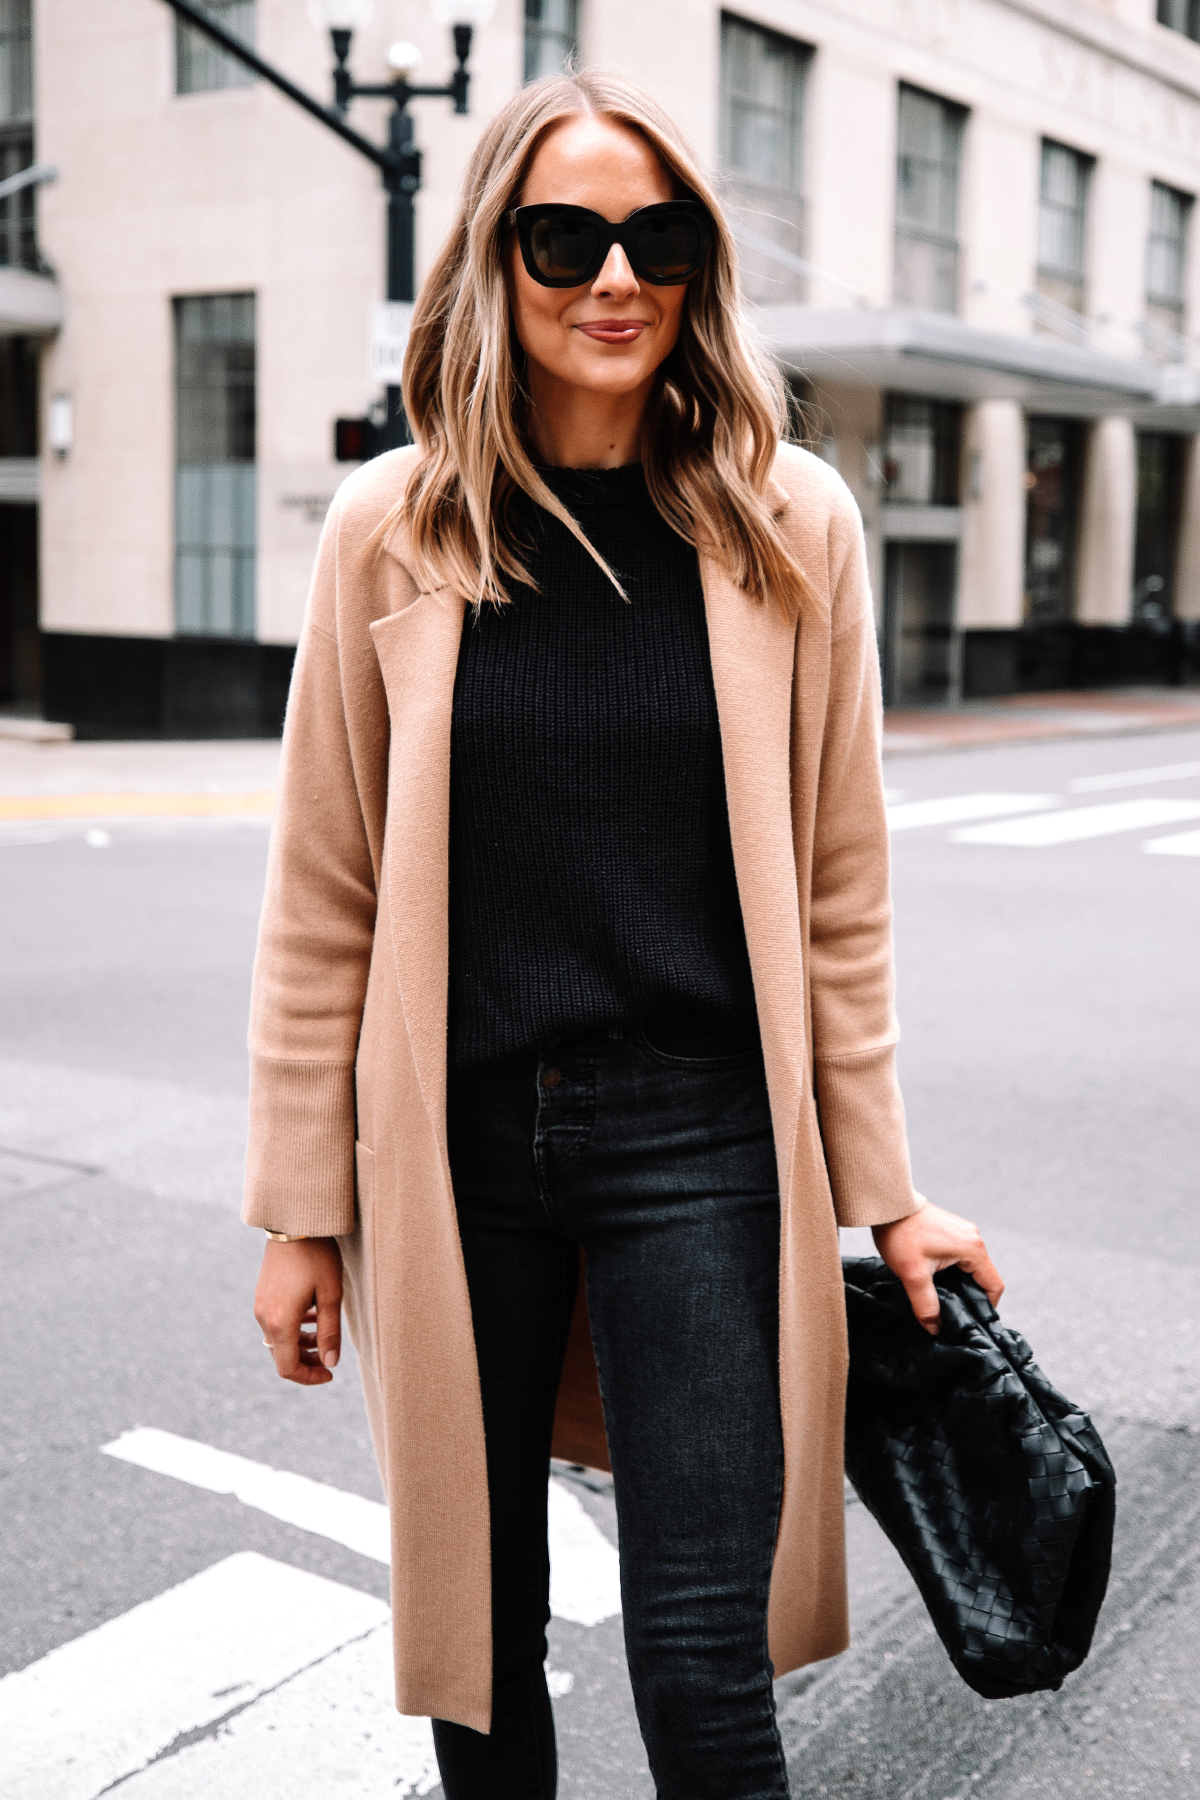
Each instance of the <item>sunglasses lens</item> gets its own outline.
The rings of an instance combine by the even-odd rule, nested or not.
[[[585,272],[594,259],[597,246],[596,228],[574,213],[544,215],[534,223],[531,236],[533,259],[542,277],[553,282],[582,282]]]
[[[700,258],[702,239],[702,226],[697,219],[686,213],[661,213],[639,225],[636,236],[636,251],[638,259],[650,279],[664,283],[684,279],[696,266]]]

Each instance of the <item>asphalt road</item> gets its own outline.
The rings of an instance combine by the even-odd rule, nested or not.
[[[979,1702],[953,1674],[900,1563],[857,1502],[847,1506],[856,1641],[847,1656],[779,1683],[780,1714],[797,1800],[987,1800],[1112,1795],[1191,1800],[1199,1791],[1200,1364],[1197,1097],[1200,1093],[1200,856],[1144,847],[1200,830],[1200,732],[899,757],[887,765],[897,807],[960,796],[966,820],[908,825],[894,837],[903,1077],[919,1186],[932,1197],[977,1219],[1009,1284],[1003,1316],[1027,1334],[1050,1377],[1095,1415],[1119,1469],[1119,1530],[1113,1583],[1090,1662],[1055,1695],[1011,1702]],[[5,1363],[0,1440],[0,1674],[24,1670],[20,1716],[43,1731],[45,1766],[8,1787],[0,1733],[0,1794],[86,1800],[109,1784],[71,1759],[56,1693],[81,1701],[76,1657],[98,1645],[120,1694],[146,1684],[148,1661],[120,1666],[122,1636],[158,1619],[164,1594],[249,1551],[330,1607],[374,1621],[387,1579],[379,1561],[237,1498],[100,1453],[132,1427],[149,1426],[378,1501],[379,1489],[351,1356],[331,1386],[311,1393],[275,1381],[249,1308],[260,1241],[236,1220],[246,1072],[244,1018],[267,835],[258,823],[200,822],[80,825],[0,828],[0,1167]],[[166,1755],[120,1782],[132,1800],[315,1794],[442,1793],[415,1751],[402,1769],[383,1700],[333,1698],[331,1661],[312,1673],[265,1676],[237,1720],[181,1713]],[[619,1617],[596,1624],[553,1620],[563,1795],[651,1800],[622,1658]],[[1173,822],[1144,809],[1107,835],[1035,845],[957,840],[980,825],[978,794],[1022,796],[1007,821],[1134,801],[1175,801]],[[254,1725],[308,1681],[315,1750],[272,1714],[255,1752]],[[587,1514],[615,1542],[610,1494],[573,1487]],[[1192,764],[1195,772],[1101,786],[1102,778]],[[223,1758],[219,1781],[202,1773],[215,1743]]]

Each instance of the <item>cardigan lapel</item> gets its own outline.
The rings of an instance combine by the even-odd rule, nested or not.
[[[391,721],[385,854],[388,902],[397,979],[420,1089],[444,1150],[449,946],[449,856],[451,709],[465,603],[447,592],[421,594],[412,604],[373,623],[370,628],[383,677]]]
[[[781,895],[797,895],[797,875],[791,824],[791,744],[796,628],[772,602],[753,603],[712,558],[700,557],[718,711],[733,854],[762,1037],[776,1103],[791,1105],[797,1097],[806,1059],[803,955],[799,904],[779,905]],[[778,1083],[785,1072],[793,1092],[785,1096]],[[789,1134],[794,1125],[794,1115],[786,1120]]]

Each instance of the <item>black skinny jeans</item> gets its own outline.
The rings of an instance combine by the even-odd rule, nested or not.
[[[688,1035],[681,1044],[662,1027],[598,1030],[450,1082],[448,1115],[450,1154],[481,1377],[491,1515],[494,1699],[491,1735],[435,1720],[434,1739],[447,1800],[553,1800],[557,1773],[553,1719],[543,1668],[549,1610],[547,1475],[554,1405],[578,1280],[579,1246],[587,1252],[587,1293],[615,1482],[626,1649],[638,1717],[660,1800],[786,1800],[789,1785],[774,1711],[766,1609],[784,1470],[778,1390],[779,1195],[761,1051]]]

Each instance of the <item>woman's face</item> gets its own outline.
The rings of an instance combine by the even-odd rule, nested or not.
[[[619,244],[614,244],[593,283],[572,289],[542,287],[527,274],[513,230],[505,259],[506,286],[516,335],[529,360],[531,387],[537,404],[539,387],[560,383],[616,398],[646,387],[679,338],[687,287],[640,284]],[[556,202],[589,208],[613,223],[623,222],[634,210],[675,198],[673,180],[640,133],[594,116],[579,115],[552,129],[536,151],[519,197],[520,206]]]

